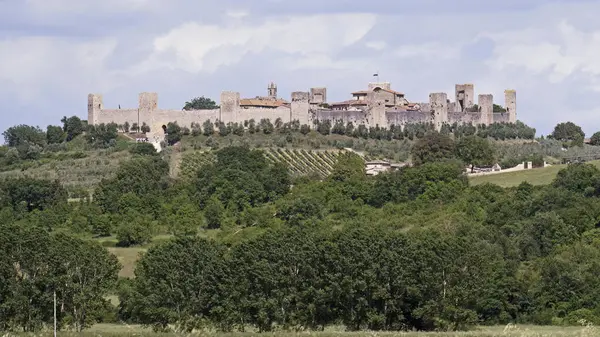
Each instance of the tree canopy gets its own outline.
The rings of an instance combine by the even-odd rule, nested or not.
[[[219,107],[214,100],[211,99],[203,96],[199,97],[196,97],[187,102],[185,102],[185,104],[183,108],[185,110],[199,110],[218,109]]]

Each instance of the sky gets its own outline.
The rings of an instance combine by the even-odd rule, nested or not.
[[[504,89],[517,90],[517,118],[546,136],[558,122],[571,121],[581,126],[588,137],[600,129],[600,62],[600,0],[387,0],[369,1],[346,0],[0,0],[0,130],[19,124],[39,125],[60,124],[61,117],[75,115],[87,119],[87,94],[103,94],[105,108],[136,107],[139,92],[158,92],[158,107],[178,109],[189,99],[199,96],[212,97],[218,104],[220,91],[239,91],[243,97],[266,95],[268,82],[278,84],[279,96],[289,100],[292,91],[308,91],[310,87],[327,87],[329,102],[351,99],[350,92],[364,89],[378,71],[381,81],[390,81],[393,89],[404,92],[408,101],[425,102],[430,92],[446,92],[452,99],[456,83],[474,83],[476,95],[492,93],[496,104],[504,105]]]

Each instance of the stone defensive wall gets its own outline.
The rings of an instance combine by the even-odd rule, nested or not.
[[[219,109],[205,110],[161,109],[158,106],[158,93],[140,93],[138,108],[114,109],[104,109],[102,94],[88,94],[88,122],[92,125],[104,123],[130,124],[149,125],[152,133],[159,130],[170,122],[176,122],[180,125],[189,127],[193,123],[203,124],[207,119],[212,122],[239,123],[253,119],[258,123],[262,119],[268,119],[273,123],[278,119],[285,123],[297,120],[312,127],[313,122],[329,120],[333,124],[337,121],[359,125],[389,127],[393,125],[402,126],[415,123],[432,123],[439,129],[444,124],[489,124],[497,122],[516,123],[516,92],[512,90],[505,90],[505,113],[493,113],[494,100],[492,94],[481,94],[475,97],[472,84],[456,85],[455,101],[451,102],[446,93],[430,93],[428,102],[391,106],[380,90],[369,92],[365,105],[361,108],[329,109],[326,104],[326,88],[313,88],[308,92],[299,91],[291,93],[291,103],[273,108],[240,106],[240,92],[225,91],[221,93]]]

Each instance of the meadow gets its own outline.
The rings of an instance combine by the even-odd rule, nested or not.
[[[471,185],[478,185],[486,183],[496,184],[502,187],[513,187],[518,185],[523,182],[528,182],[533,185],[546,185],[552,183],[558,172],[568,165],[554,165],[546,168],[536,168],[536,169],[502,173],[480,176],[470,177],[469,180]],[[600,160],[598,160],[587,162],[600,168]]]

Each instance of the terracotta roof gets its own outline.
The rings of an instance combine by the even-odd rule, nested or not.
[[[240,102],[240,106],[246,106],[267,107],[274,107],[274,108],[288,105],[289,103],[287,101],[279,99],[275,100],[257,99],[241,99]]]

